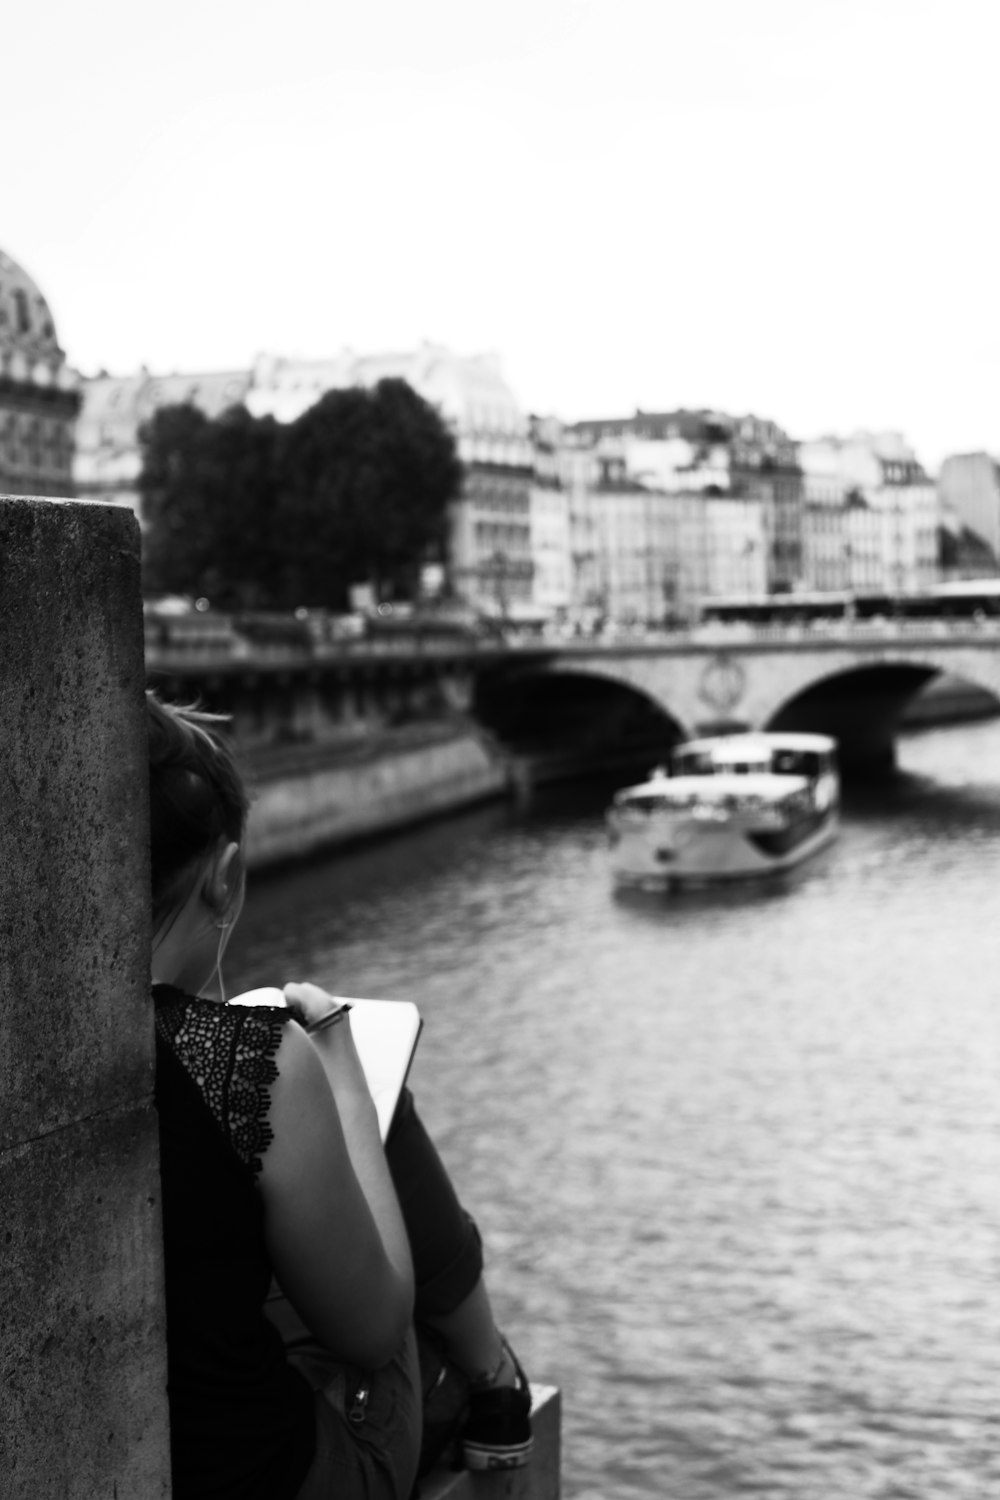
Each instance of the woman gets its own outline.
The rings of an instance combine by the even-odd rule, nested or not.
[[[415,1310],[440,1343],[441,1357],[430,1379],[460,1393],[466,1460],[483,1466],[524,1462],[530,1449],[529,1394],[523,1374],[495,1326],[484,1284],[478,1233],[462,1210],[408,1097],[385,1150],[348,1022],[334,999],[316,985],[286,985],[287,1008],[244,1008],[208,998],[244,899],[243,844],[248,798],[215,716],[165,704],[148,694],[154,985],[163,1200],[171,1438],[175,1500],[316,1500],[328,1496],[405,1500],[412,1490],[420,1456],[422,1387],[412,1323]],[[291,1348],[265,1308],[275,1278],[296,1316]],[[447,1420],[434,1438],[448,1437]]]

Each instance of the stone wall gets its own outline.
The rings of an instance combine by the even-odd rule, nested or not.
[[[468,730],[428,744],[414,744],[337,764],[319,765],[296,775],[290,767],[284,774],[258,780],[248,822],[247,855],[249,867],[257,868],[398,829],[435,815],[451,812],[505,792],[509,781],[505,766],[490,754],[480,738]]]
[[[144,680],[138,527],[130,513],[96,505],[0,498],[0,1021],[0,1387],[0,1488],[6,1500],[89,1500],[170,1495],[156,1128],[152,1104],[153,1040],[148,981]]]

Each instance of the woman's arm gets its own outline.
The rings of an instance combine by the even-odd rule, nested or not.
[[[370,1368],[384,1364],[399,1347],[412,1316],[413,1281],[408,1242],[379,1135],[377,1119],[346,1019],[312,1041],[295,1021],[288,1023],[276,1058],[279,1076],[272,1088],[269,1120],[275,1137],[263,1156],[260,1184],[265,1208],[267,1245],[280,1286],[312,1333],[339,1358]]]

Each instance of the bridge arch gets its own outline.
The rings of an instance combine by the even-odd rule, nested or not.
[[[951,653],[945,662],[928,653],[926,658],[887,652],[877,661],[868,660],[842,665],[792,692],[786,688],[784,699],[768,714],[763,727],[778,730],[797,730],[829,733],[838,740],[843,766],[889,767],[895,763],[897,737],[906,711],[922,688],[940,674],[959,678],[992,697],[1000,710],[1000,672],[991,670],[979,655],[959,666]]]
[[[835,698],[844,684],[865,690],[880,686],[896,703],[899,712],[925,684],[940,674],[957,678],[995,699],[1000,709],[1000,653],[967,652],[899,651],[888,649],[874,654],[832,653],[824,663],[811,653],[785,662],[781,681],[772,680],[755,706],[761,727],[787,722],[803,703],[819,704],[825,697]]]
[[[581,664],[536,659],[478,675],[471,706],[475,718],[516,757],[527,757],[539,765],[562,763],[568,770],[635,762],[644,765],[689,735],[689,729],[651,689],[648,683],[591,661]]]

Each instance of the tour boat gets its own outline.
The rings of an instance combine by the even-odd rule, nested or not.
[[[670,887],[751,877],[793,868],[828,845],[836,836],[839,814],[839,784],[835,740],[819,734],[743,733],[687,741],[674,750],[666,766],[656,769],[645,782],[618,791],[607,814],[615,879],[618,883]]]

